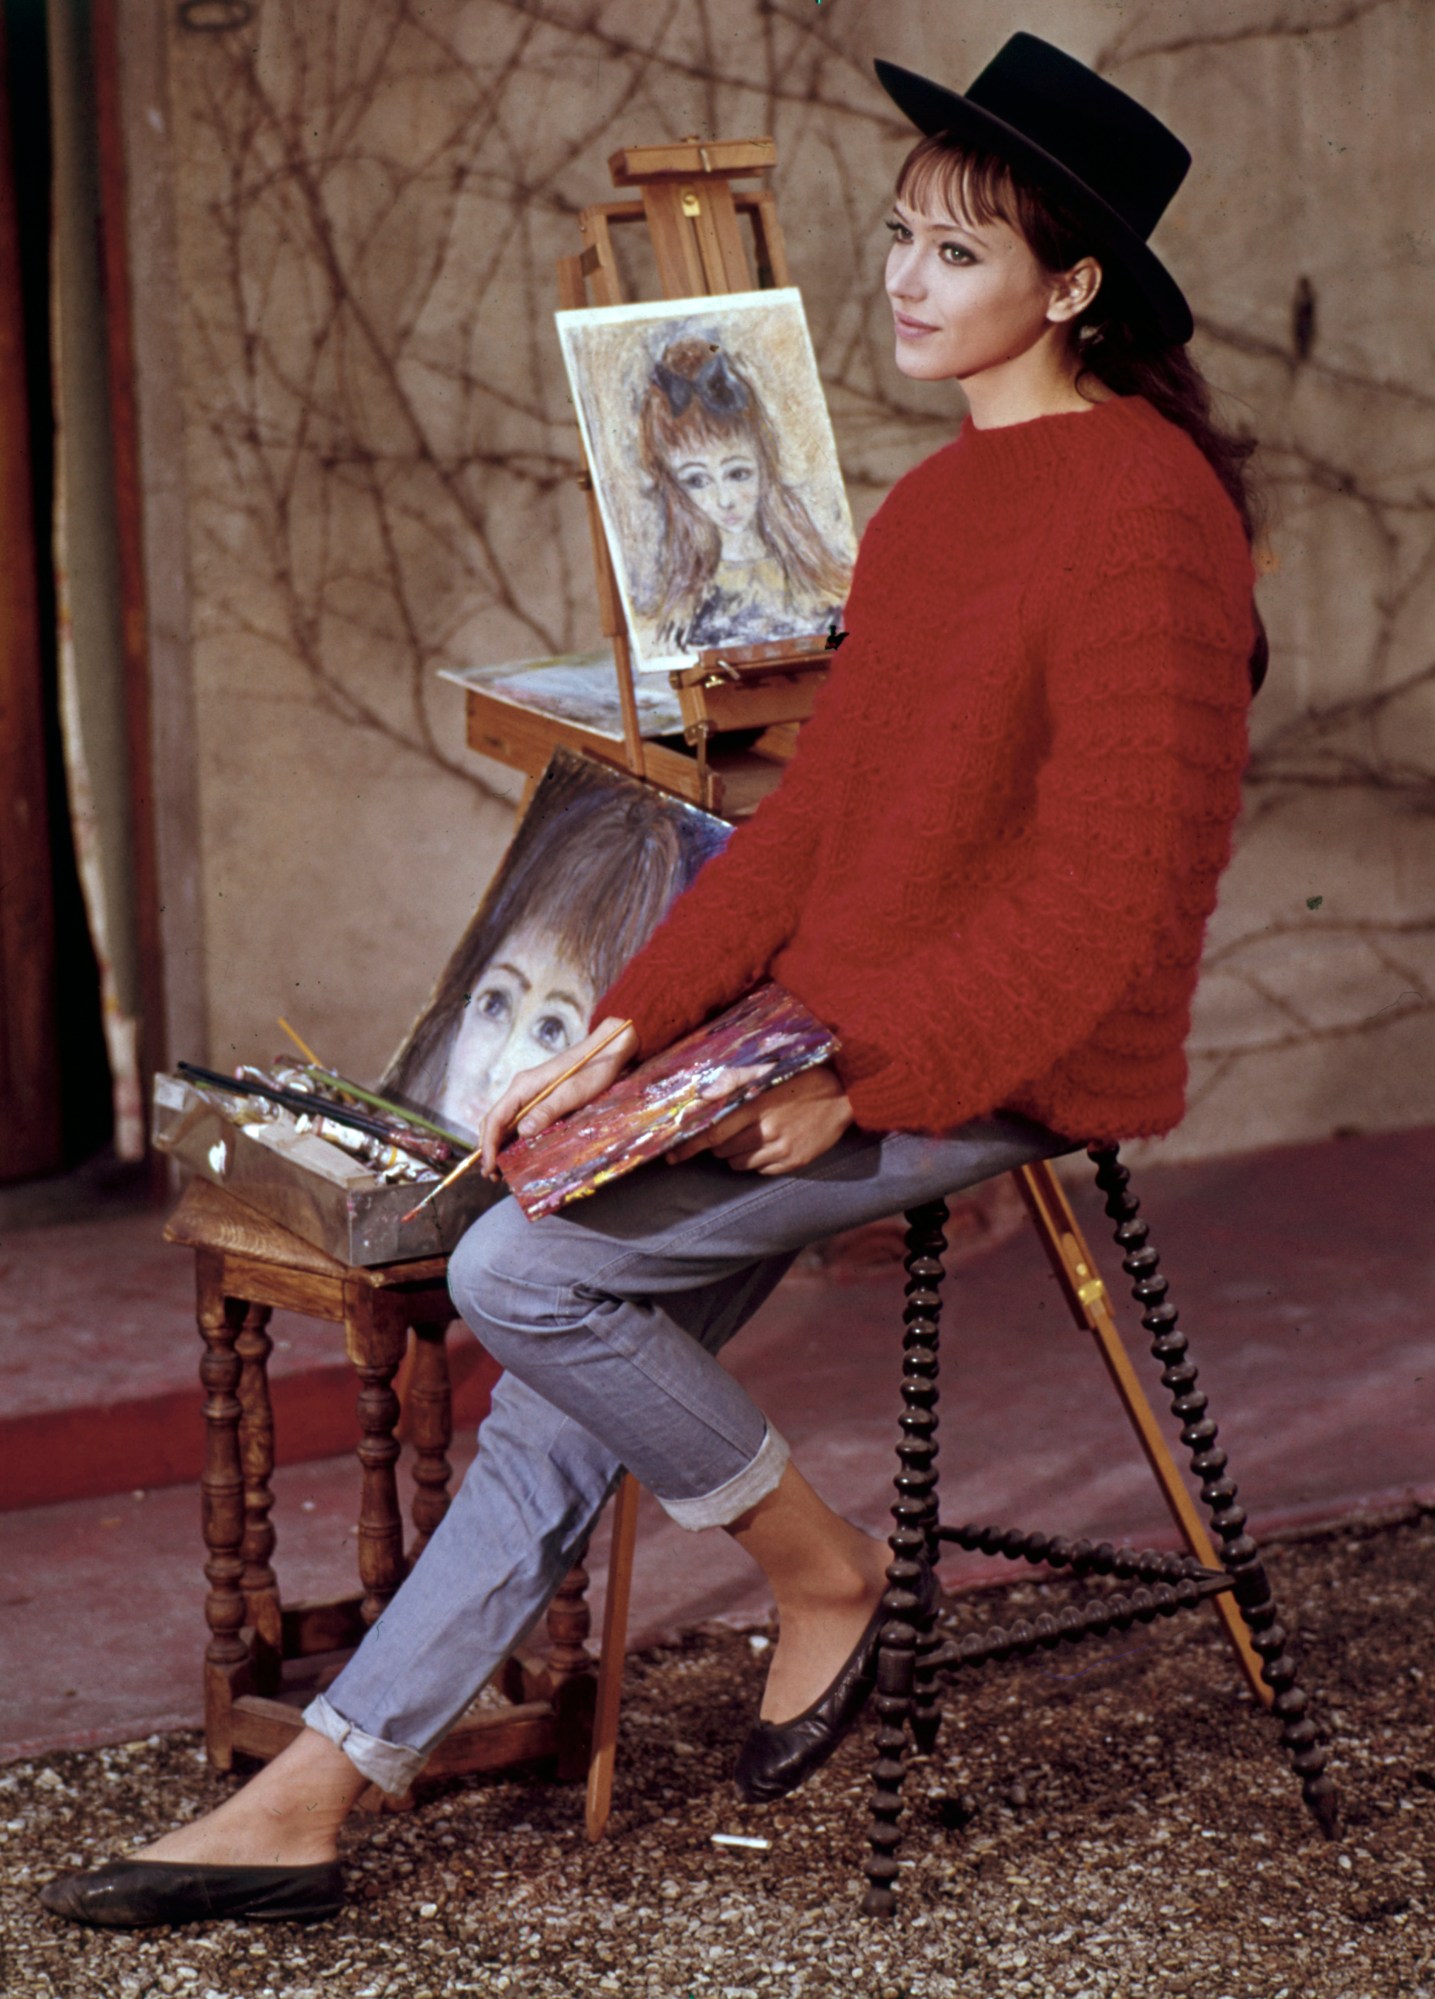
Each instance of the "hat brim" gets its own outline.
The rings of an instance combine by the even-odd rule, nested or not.
[[[992,150],[1018,168],[1059,189],[1093,230],[1094,247],[1118,266],[1152,312],[1163,335],[1174,344],[1186,344],[1194,329],[1192,314],[1183,293],[1147,244],[1107,202],[1056,158],[1005,121],[956,92],[881,58],[873,64],[882,87],[912,124],[928,136],[943,135]]]

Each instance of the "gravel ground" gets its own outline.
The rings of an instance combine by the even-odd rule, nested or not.
[[[1429,1612],[1435,1571],[1435,1518],[1414,1514],[1272,1548],[1272,1579],[1300,1633],[1307,1683],[1319,1694],[1345,1804],[1345,1837],[1329,1846],[1308,1825],[1268,1724],[1237,1694],[1214,1617],[1200,1617],[980,1674],[955,1691],[939,1751],[908,1778],[910,1836],[898,1920],[880,1924],[858,1913],[867,1741],[860,1737],[794,1800],[758,1813],[736,1806],[727,1773],[763,1673],[763,1637],[707,1628],[630,1663],[616,1810],[604,1843],[584,1843],[579,1790],[535,1781],[460,1780],[428,1794],[416,1812],[354,1823],[348,1851],[352,1903],[337,1921],[311,1929],[235,1925],[130,1936],[81,1931],[46,1916],[32,1890],[54,1873],[95,1861],[213,1802],[223,1791],[191,1734],[48,1758],[0,1772],[5,1891],[0,1899],[0,1990],[7,1999],[320,1999],[443,1999],[457,1993],[679,1999],[768,1999],[768,1995],[860,1995],[862,1999],[1046,1999],[1435,1999],[1428,1874],[1435,1872],[1435,1649]],[[1063,1593],[1031,1581],[962,1598],[961,1615],[1001,1617]],[[713,1846],[715,1831],[766,1836],[767,1852]]]

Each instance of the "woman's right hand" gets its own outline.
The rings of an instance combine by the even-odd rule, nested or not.
[[[548,1061],[515,1075],[503,1095],[484,1116],[480,1134],[481,1170],[490,1181],[501,1178],[496,1162],[499,1151],[514,1128],[523,1138],[536,1135],[557,1120],[592,1101],[612,1085],[638,1049],[637,1033],[633,1026],[611,1018],[599,1023],[586,1039]],[[519,1118],[525,1106],[574,1064],[582,1065],[529,1115]],[[624,1030],[611,1041],[607,1039],[620,1024]]]

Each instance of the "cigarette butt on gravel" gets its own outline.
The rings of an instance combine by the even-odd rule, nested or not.
[[[711,1837],[711,1843],[721,1846],[761,1850],[770,1850],[771,1841],[762,1837],[720,1833],[713,1833]]]

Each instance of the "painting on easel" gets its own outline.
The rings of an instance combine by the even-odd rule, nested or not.
[[[459,1135],[475,1139],[483,1116],[517,1073],[564,1052],[586,1036],[592,1006],[704,864],[723,845],[731,830],[725,823],[598,761],[560,749],[554,754],[491,885],[380,1086],[384,1094],[433,1116]]]
[[[821,636],[840,627],[856,546],[829,418],[799,292],[789,289],[558,312],[560,339],[632,640],[634,667],[653,672],[690,666],[702,648]]]

